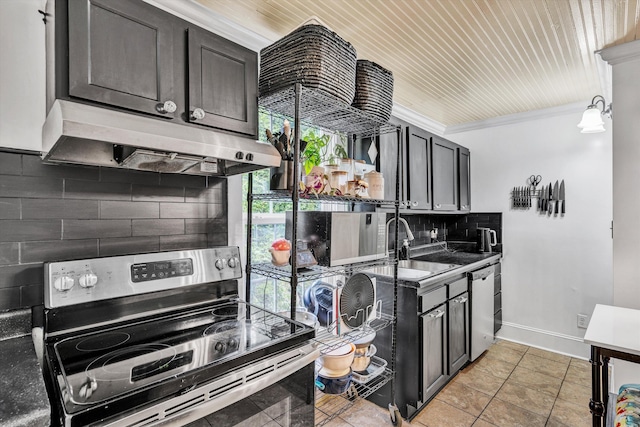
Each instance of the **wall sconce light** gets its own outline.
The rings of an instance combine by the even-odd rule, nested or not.
[[[597,95],[592,99],[591,103],[584,112],[581,121],[577,126],[582,129],[580,133],[596,133],[605,131],[604,124],[601,115],[604,115],[610,118],[612,115],[612,102],[607,107],[604,97],[600,95]],[[602,110],[599,109],[597,104],[601,102],[602,104]]]

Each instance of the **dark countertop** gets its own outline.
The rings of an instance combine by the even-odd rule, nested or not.
[[[433,274],[417,280],[398,278],[398,285],[418,289],[420,293],[431,291],[439,287],[445,283],[447,279],[456,278],[468,272],[474,271],[489,265],[498,263],[502,257],[502,253],[496,252],[488,253],[466,252],[462,250],[448,250],[446,244],[438,243],[416,248],[412,248],[410,254],[411,259],[422,261],[459,265],[459,267],[446,270],[440,273]],[[383,275],[383,280],[389,280],[391,277]],[[369,273],[377,275],[372,269]]]
[[[491,259],[500,254],[498,253],[480,253],[458,252],[450,252],[445,251],[441,252],[437,252],[418,256],[412,256],[412,259],[415,259],[424,261],[463,265],[467,265],[482,261]]]
[[[18,310],[10,312],[0,313],[0,361],[0,425],[6,427],[28,427],[49,426],[51,422],[50,415],[50,407],[41,369],[38,362],[31,333],[31,315],[30,310]]]

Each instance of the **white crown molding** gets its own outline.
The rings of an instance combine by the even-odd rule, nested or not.
[[[393,104],[392,113],[393,116],[419,127],[427,131],[441,136],[444,134],[446,127],[444,124],[440,123],[399,104],[395,103]]]
[[[612,65],[634,60],[640,59],[640,40],[635,40],[623,44],[614,46],[600,50],[599,52],[603,59]]]
[[[204,6],[193,0],[144,0],[144,1],[209,31],[257,52],[263,48],[273,43],[273,41],[236,23]]]
[[[582,102],[578,102],[559,106],[513,114],[471,122],[454,125],[446,127],[445,135],[463,132],[513,124],[535,120],[543,119],[560,115],[569,114],[574,114],[577,112],[582,112],[589,104],[589,99]]]

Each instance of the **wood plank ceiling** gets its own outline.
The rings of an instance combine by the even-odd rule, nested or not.
[[[317,17],[340,36],[353,44],[360,59],[369,59],[392,71],[395,79],[394,102],[447,126],[476,121],[516,113],[579,102],[586,102],[601,91],[595,50],[636,40],[639,35],[640,0],[195,0],[220,15],[273,41],[277,40],[313,16]]]

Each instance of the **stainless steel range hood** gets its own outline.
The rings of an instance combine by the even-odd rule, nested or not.
[[[69,101],[58,99],[53,103],[43,127],[43,150],[42,159],[47,162],[80,164],[174,173],[202,175],[232,175],[280,165],[282,158],[274,146],[254,140],[213,130],[194,127]]]

